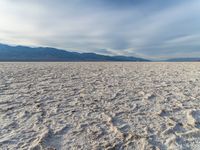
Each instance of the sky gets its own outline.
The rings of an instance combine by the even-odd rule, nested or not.
[[[113,55],[119,55],[136,56],[153,59],[162,59],[178,57],[200,57],[200,0],[113,0],[0,0],[0,43],[15,45],[38,46],[44,46],[60,48],[67,50],[79,52],[92,52],[100,54]]]

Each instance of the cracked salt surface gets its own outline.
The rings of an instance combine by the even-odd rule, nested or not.
[[[79,149],[146,149],[200,149],[200,63],[125,63],[115,62],[111,63],[107,62],[103,63],[83,63],[0,63],[0,149],[31,149],[35,150],[46,149],[52,150]]]

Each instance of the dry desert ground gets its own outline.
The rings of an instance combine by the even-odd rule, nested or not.
[[[153,149],[158,150],[179,150],[189,149],[196,150],[200,149],[200,63],[152,63],[148,62],[144,63],[120,62],[82,62],[44,63],[40,62],[36,63],[16,63],[0,63],[0,150],[24,150],[28,149],[37,150],[43,149],[46,150],[66,150],[70,149],[79,150],[116,150],[143,150],[149,150]]]

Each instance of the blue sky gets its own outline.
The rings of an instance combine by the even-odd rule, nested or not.
[[[148,58],[157,59],[161,59],[177,57],[196,57],[200,56],[200,0],[135,0],[14,0],[0,0],[0,42],[2,43],[22,45],[33,46],[46,46],[55,47],[78,52],[95,52],[100,54],[138,56]]]

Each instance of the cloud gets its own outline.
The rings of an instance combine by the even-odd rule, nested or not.
[[[51,46],[61,48],[68,50],[94,52],[113,55],[116,54],[121,54],[133,56],[141,56],[149,58],[168,58],[176,56],[180,57],[188,55],[193,56],[200,54],[199,46],[200,32],[199,28],[200,24],[199,18],[200,2],[197,0],[185,1],[187,0],[178,0],[175,2],[171,0],[167,1],[151,0],[152,1],[140,0],[126,0],[122,1],[118,0],[114,1],[110,0],[76,0],[72,1],[60,0],[56,1],[52,0],[28,0],[18,0],[14,1],[10,0],[2,0],[0,3],[0,19],[1,17],[0,30],[1,33],[0,38],[1,42],[36,46]]]

